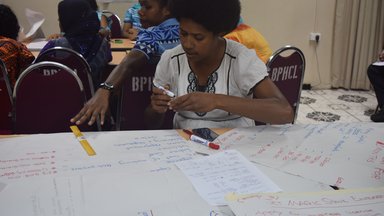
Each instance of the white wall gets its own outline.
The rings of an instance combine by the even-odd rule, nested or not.
[[[330,70],[332,45],[333,25],[335,6],[336,0],[242,0],[242,12],[244,20],[263,34],[270,44],[273,51],[285,45],[293,45],[299,48],[303,51],[307,61],[306,72],[304,82],[309,83],[318,88],[325,88],[330,87]],[[309,32],[321,32],[321,37],[318,44],[309,41]],[[316,60],[316,52],[318,61]]]
[[[242,4],[242,16],[246,23],[254,27],[266,37],[273,51],[287,44],[296,46],[304,52],[307,61],[306,72],[304,79],[304,83],[309,83],[318,88],[326,88],[330,86],[330,71],[334,13],[336,0],[240,0]],[[57,32],[59,32],[57,10],[57,5],[60,0],[2,0],[4,4],[9,5],[16,13],[22,26],[29,30],[29,26],[24,16],[24,11],[26,7],[44,13],[47,18],[42,28],[46,35]],[[109,5],[108,9],[115,12],[123,19],[125,11],[132,3],[117,2]],[[318,45],[309,41],[309,32],[321,32],[321,37]],[[100,3],[100,10],[104,6]]]
[[[57,10],[57,6],[60,0],[2,0],[4,5],[5,4],[10,6],[16,14],[19,20],[20,24],[27,30],[30,28],[29,24],[25,18],[25,8],[29,8],[33,10],[41,12],[45,15],[46,19],[42,27],[43,30],[46,35],[59,32],[59,28]],[[123,19],[125,10],[132,4],[127,2],[118,2],[109,5],[108,9],[115,12]],[[103,9],[103,4],[99,3],[99,9]]]

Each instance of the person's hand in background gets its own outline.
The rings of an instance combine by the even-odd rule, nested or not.
[[[56,39],[62,37],[62,34],[58,33],[55,33],[50,35],[45,39],[49,40]]]
[[[380,52],[382,53],[379,53],[379,61],[384,61],[384,49]]]

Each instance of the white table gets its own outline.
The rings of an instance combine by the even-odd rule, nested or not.
[[[161,130],[157,131],[137,131],[93,132],[83,133],[96,152],[96,156],[88,156],[71,133],[29,135],[0,139],[0,215],[44,215],[39,213],[46,212],[50,215],[55,212],[59,215],[165,215],[169,216],[216,215],[233,215],[228,207],[217,207],[208,205],[197,193],[190,182],[175,166],[175,162],[201,157],[196,151],[200,151],[203,146],[188,142],[176,130]],[[384,139],[384,124],[369,123],[362,126],[346,124],[267,126],[261,126],[245,129],[233,129],[221,135],[218,142],[222,143],[222,149],[237,149],[252,161],[255,161],[255,153],[262,152],[264,144],[272,142],[277,147],[284,144],[291,144],[292,140],[300,141],[299,137],[314,137],[318,143],[341,139],[350,140],[356,136],[363,135],[370,136],[361,138],[367,146],[367,151],[372,151],[368,146],[372,139]],[[322,182],[309,178],[300,177],[275,168],[273,163],[280,160],[272,157],[268,161],[265,155],[261,155],[262,160],[255,165],[285,191],[321,191],[330,189],[328,182]],[[342,134],[349,137],[342,137],[335,134],[334,138],[326,137],[332,132],[332,128],[353,130]],[[380,151],[377,156],[382,158],[384,153]],[[317,140],[317,136],[324,137]],[[383,164],[376,165],[383,168]]]

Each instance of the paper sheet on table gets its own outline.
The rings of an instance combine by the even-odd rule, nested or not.
[[[251,161],[283,171],[327,184],[345,188],[384,187],[384,165],[383,161],[384,155],[384,124],[373,124],[358,122],[351,123],[329,123],[305,125],[295,124],[278,126],[274,125],[245,128],[236,128],[219,136],[218,138],[223,149],[231,148],[235,148],[247,157]]]
[[[166,172],[173,169],[177,169],[173,164],[180,161],[189,160],[198,156],[190,147],[187,141],[183,138],[174,130],[158,130],[154,131],[99,132],[99,133],[86,132],[83,134],[98,155],[91,157],[88,156],[78,141],[72,133],[40,134],[10,138],[5,138],[0,140],[0,182],[6,183],[10,181],[33,178],[43,176],[83,175],[88,173],[101,172],[103,173],[125,171],[128,169],[130,173],[141,172]]]
[[[378,61],[376,62],[375,62],[371,65],[380,66],[384,66],[384,61]]]
[[[45,18],[43,14],[39,12],[34,11],[28,8],[25,9],[25,14],[28,21],[31,26],[30,30],[29,31],[25,36],[25,37],[29,37],[33,35],[34,35],[44,22],[45,20]]]
[[[202,199],[196,192],[184,174],[176,170],[165,173],[142,173],[138,175],[127,172],[123,173],[97,174],[83,176],[84,192],[84,197],[86,204],[86,215],[99,216],[111,215],[160,216],[185,216],[210,215],[221,216],[219,207],[211,206]],[[223,214],[226,216],[231,214]]]
[[[46,177],[16,181],[6,187],[0,194],[0,215],[28,215],[41,216],[45,215],[66,216],[81,216],[85,215],[84,213],[83,186],[81,176],[71,176],[69,177],[58,177],[54,178]]]
[[[40,39],[38,39],[34,40],[26,45],[29,50],[34,51],[39,51],[43,49],[43,47],[49,42],[46,39],[42,38]]]
[[[302,216],[311,215],[351,215],[355,216],[380,215],[384,212],[384,187],[380,188],[372,188],[348,190],[335,190],[320,192],[296,193],[261,193],[245,195],[239,195],[231,194],[226,197],[229,206],[236,216],[257,215],[285,216],[292,215]]]
[[[244,193],[267,192],[276,192],[282,190],[275,184],[254,165],[243,157],[240,153],[235,150],[229,150],[201,158],[176,163],[176,164],[192,183],[202,198],[206,200],[211,205],[226,205],[225,196],[229,192]]]
[[[0,194],[1,192],[4,188],[5,188],[7,184],[0,182]]]

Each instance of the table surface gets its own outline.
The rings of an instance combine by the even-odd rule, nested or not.
[[[127,54],[128,52],[129,54],[129,50],[125,51],[112,51],[112,61],[108,63],[113,66],[114,66],[118,65]],[[37,57],[39,55],[39,51],[31,51],[34,56]]]
[[[130,39],[124,38],[116,38],[110,40],[111,50],[114,51],[126,51],[131,49],[134,47],[135,41],[131,41]],[[45,45],[48,41],[44,38],[38,38],[31,42],[32,43],[24,44],[32,51],[40,51]]]
[[[77,195],[67,193],[80,193],[86,202],[82,214],[77,212],[72,215],[148,215],[186,216],[199,215],[219,215],[219,211],[223,215],[233,215],[227,207],[210,206],[199,196],[189,181],[173,164],[179,161],[202,157],[198,152],[204,146],[184,141],[188,136],[179,130],[159,130],[155,131],[132,131],[86,132],[84,136],[96,151],[96,157],[87,156],[74,136],[70,133],[6,136],[0,137],[0,211],[12,215],[27,215],[33,212],[56,210],[60,205],[77,210],[82,208],[73,203]],[[384,149],[380,144],[383,139],[384,124],[369,123],[365,124],[339,123],[311,125],[256,126],[251,128],[214,129],[220,136],[218,141],[222,146],[222,150],[237,149],[251,161],[260,161],[254,164],[285,191],[315,191],[330,190],[328,182],[305,177],[274,168],[281,161],[287,161],[283,156],[285,149],[298,144],[307,145],[306,149],[317,143],[323,146],[328,142],[332,149],[351,151],[346,145],[352,145],[352,151],[364,144],[357,155],[353,154],[349,156],[351,164],[355,156],[375,154],[380,160],[384,157]],[[354,165],[354,169],[359,169],[360,176],[371,168]],[[268,152],[274,145],[279,155],[274,153],[268,156]],[[332,171],[337,175],[343,175],[339,168]],[[383,164],[377,163],[376,166],[384,170]],[[71,185],[69,192],[62,189]],[[61,201],[53,206],[48,203]],[[338,156],[338,164],[344,159]],[[211,154],[216,151],[207,149]],[[311,164],[300,164],[299,167]],[[17,201],[18,206],[11,204]],[[376,146],[371,144],[377,140]]]
[[[115,38],[117,39],[112,39],[110,40],[111,48],[112,51],[124,51],[129,50],[133,48],[135,44],[135,41],[132,41],[128,39],[124,38]]]

